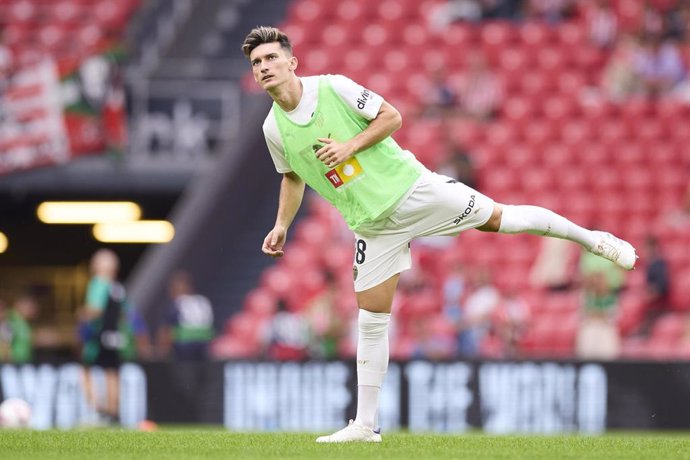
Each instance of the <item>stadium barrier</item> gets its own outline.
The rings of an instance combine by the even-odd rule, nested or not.
[[[379,421],[384,430],[408,429],[413,432],[459,433],[479,429],[491,433],[574,433],[597,434],[613,429],[690,429],[690,419],[687,415],[690,401],[690,362],[611,362],[603,363],[564,361],[494,362],[433,362],[417,360],[391,363],[382,394]],[[200,363],[128,363],[120,369],[120,422],[127,427],[136,427],[141,420],[149,419],[159,423],[220,424],[233,431],[328,431],[340,427],[355,414],[355,362],[319,362],[289,363],[240,361]],[[0,389],[3,398],[18,397],[27,400],[33,407],[31,426],[38,429],[58,428],[65,429],[97,423],[98,417],[84,397],[81,366],[77,364],[51,365],[0,366]],[[103,374],[96,369],[94,376],[98,397],[103,398]]]

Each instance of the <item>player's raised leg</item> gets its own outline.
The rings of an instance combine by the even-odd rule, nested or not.
[[[491,217],[487,223],[476,229],[484,231],[490,231],[509,234],[514,233],[527,233],[570,240],[581,245],[587,250],[611,261],[627,270],[632,270],[638,257],[633,246],[629,243],[607,232],[589,230],[574,223],[554,212],[542,207],[527,205],[504,205],[496,203]]]
[[[381,442],[381,436],[376,429],[376,416],[379,404],[379,393],[388,368],[389,356],[389,346],[388,331],[393,298],[399,277],[398,273],[386,281],[372,288],[357,293],[357,299],[359,307],[358,327],[357,364],[358,394],[356,418],[344,428],[330,435],[317,438],[316,443],[365,442]]]

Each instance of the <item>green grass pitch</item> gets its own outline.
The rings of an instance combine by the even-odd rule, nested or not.
[[[164,428],[154,432],[143,432],[119,430],[35,431],[0,431],[0,459],[87,459],[91,460],[130,459],[144,460],[151,459],[358,459],[610,459],[690,459],[690,433],[639,433],[609,434],[602,436],[493,436],[481,434],[447,435],[425,435],[401,433],[385,434],[382,444],[360,444],[318,445],[314,443],[315,435],[282,433],[258,434],[240,434],[217,429],[180,429]]]

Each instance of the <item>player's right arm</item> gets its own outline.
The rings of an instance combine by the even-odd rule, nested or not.
[[[264,240],[262,250],[264,253],[273,257],[282,257],[284,253],[283,249],[286,239],[287,231],[293,221],[302,201],[304,193],[305,186],[304,182],[295,172],[284,172],[280,190],[278,210],[275,224]]]

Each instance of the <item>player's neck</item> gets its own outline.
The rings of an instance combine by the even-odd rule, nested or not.
[[[289,79],[285,84],[275,88],[268,92],[272,98],[284,111],[289,112],[295,109],[301,100],[303,89],[301,81],[297,76],[293,75],[293,78]]]

